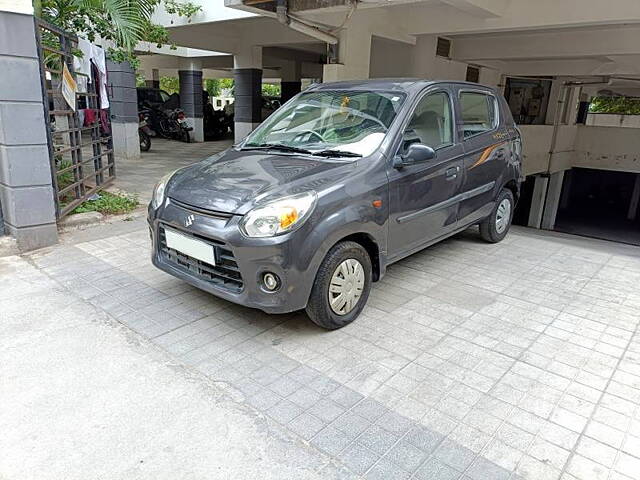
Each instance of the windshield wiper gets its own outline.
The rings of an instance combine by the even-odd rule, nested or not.
[[[332,150],[326,149],[328,150],[324,150],[316,152],[312,152],[313,155],[326,157],[362,157],[362,155],[358,153],[349,151],[339,150]]]
[[[269,149],[281,151],[286,152],[306,154],[310,154],[314,153],[308,150],[283,144],[278,144],[265,143],[254,146],[249,146],[241,149],[244,150],[264,150]]]

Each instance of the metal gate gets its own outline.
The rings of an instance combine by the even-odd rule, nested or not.
[[[0,236],[3,236],[5,233],[4,221],[3,216],[2,205],[0,200]]]
[[[59,219],[71,212],[79,205],[110,184],[115,179],[115,165],[112,139],[110,132],[109,112],[100,112],[99,97],[96,91],[97,78],[94,74],[87,84],[87,92],[76,92],[76,110],[72,109],[65,100],[62,92],[63,70],[65,65],[75,81],[82,75],[74,71],[73,52],[77,53],[77,36],[36,18],[36,33],[39,55],[45,114],[52,178],[55,195],[56,214]]]

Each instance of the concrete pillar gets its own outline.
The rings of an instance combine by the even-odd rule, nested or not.
[[[534,186],[530,211],[527,226],[535,228],[540,228],[542,220],[548,185],[548,176],[536,175],[534,182]]]
[[[549,95],[549,100],[547,109],[546,113],[545,124],[552,125],[554,122],[556,111],[563,106],[564,102],[563,97],[565,93],[564,88],[562,84],[565,80],[553,79]]]
[[[234,93],[234,129],[235,141],[238,142],[245,138],[262,120],[262,95],[261,91],[262,75],[262,47],[251,46],[234,53],[234,78],[235,82]]]
[[[58,242],[54,194],[43,102],[43,95],[31,3],[18,1],[0,4],[0,91],[0,204],[5,232],[15,237],[19,248],[24,251],[44,247]]]
[[[147,87],[154,88],[160,88],[160,78],[159,69],[153,69],[145,72],[145,83]]]
[[[638,208],[640,201],[640,174],[636,174],[635,182],[634,185],[634,189],[632,195],[628,212],[627,218],[632,221],[637,218],[637,214]]]
[[[556,217],[560,201],[564,176],[564,170],[550,174],[546,198],[541,225],[541,228],[549,230],[553,230],[555,226]]]
[[[281,68],[281,102],[285,102],[301,91],[301,62],[289,61],[283,64]]]
[[[128,62],[117,63],[107,60],[108,75],[107,79],[108,85],[107,90],[110,96],[110,110],[114,152],[117,157],[126,158],[139,158],[140,154],[138,130],[139,121],[138,116],[135,72]]]
[[[370,70],[371,42],[371,31],[365,26],[354,23],[350,23],[348,28],[343,29],[339,34],[338,55],[338,63],[332,63],[324,65],[323,72],[323,82],[327,82],[343,80],[361,80],[369,78]]]
[[[203,77],[202,70],[197,70],[193,69],[185,70],[178,70],[180,89],[180,103],[188,124],[194,128],[190,134],[192,142],[204,142],[203,117]]]

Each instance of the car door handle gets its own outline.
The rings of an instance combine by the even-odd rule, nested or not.
[[[452,180],[456,178],[457,178],[460,169],[459,165],[455,167],[451,167],[445,170],[445,176],[447,180]]]

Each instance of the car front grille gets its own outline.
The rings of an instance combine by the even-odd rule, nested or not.
[[[169,248],[166,243],[165,228],[162,226],[159,227],[159,249],[163,259],[175,267],[190,275],[218,286],[237,293],[243,289],[243,282],[241,274],[232,251],[222,242],[217,241],[198,236],[195,237],[213,246],[216,260],[215,266],[184,254],[174,249]]]

